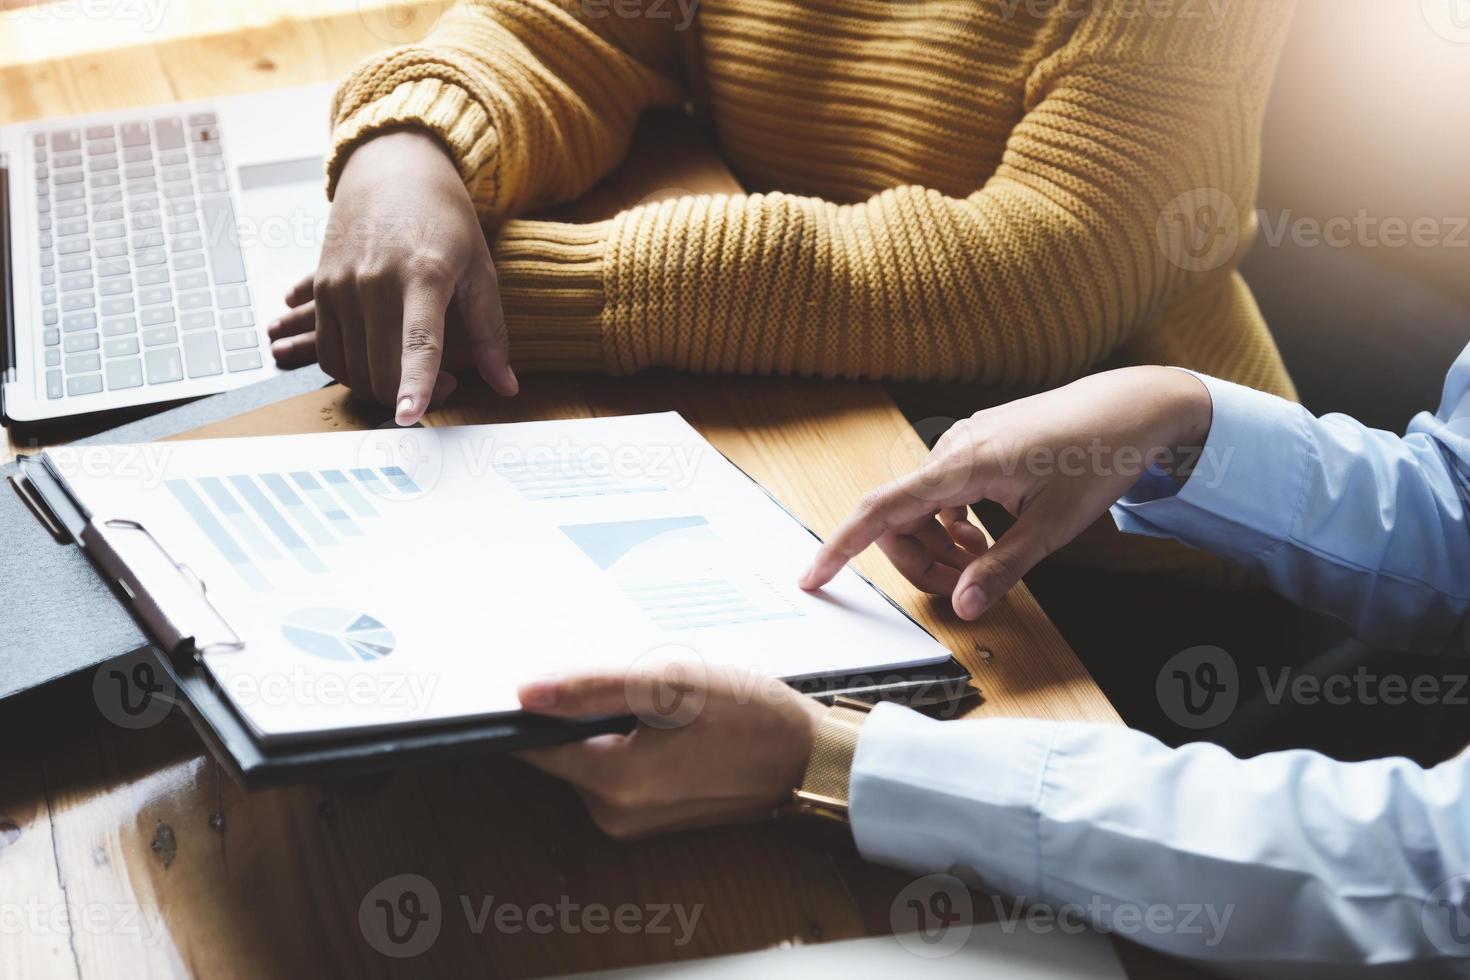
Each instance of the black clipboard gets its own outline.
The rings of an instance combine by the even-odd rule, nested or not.
[[[151,651],[168,683],[161,687],[165,697],[173,697],[216,759],[244,788],[251,789],[364,775],[415,763],[559,744],[605,733],[630,731],[636,720],[629,715],[571,721],[523,715],[433,724],[397,731],[347,734],[299,743],[268,745],[255,737],[202,664],[203,653],[244,648],[241,639],[208,600],[208,587],[187,566],[172,559],[144,525],[128,520],[95,521],[41,457],[19,457],[16,491],[59,544],[78,546],[119,600],[155,644]],[[823,674],[787,680],[796,689],[825,701],[841,695],[874,702],[884,700],[921,708],[950,704],[977,694],[967,670],[953,657],[934,666],[873,674]],[[920,630],[924,628],[865,576],[863,580]],[[817,535],[763,487],[765,495],[817,539]]]

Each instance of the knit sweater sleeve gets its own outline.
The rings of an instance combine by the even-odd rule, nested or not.
[[[1095,0],[1064,42],[1035,68],[1027,82],[1024,115],[1009,137],[1001,166],[983,187],[964,198],[917,186],[896,187],[854,205],[783,194],[681,198],[638,207],[596,227],[511,221],[495,245],[517,364],[625,372],[656,366],[713,372],[785,372],[834,377],[953,380],[1022,385],[1059,382],[1096,363],[1181,295],[1207,278],[1229,275],[1253,232],[1260,124],[1270,78],[1291,14],[1291,2],[1232,3],[1220,22],[1150,15],[1133,0]]]
[[[479,212],[491,225],[534,208],[574,199],[614,166],[624,153],[639,114],[648,107],[679,102],[677,21],[646,0],[545,0],[464,0],[447,10],[425,41],[374,55],[357,66],[336,93],[332,155],[328,163],[328,193],[330,197],[350,152],[363,142],[387,130],[412,126],[434,134],[453,155]]]

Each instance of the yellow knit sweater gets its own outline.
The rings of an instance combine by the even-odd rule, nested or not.
[[[338,92],[330,186],[353,146],[390,127],[425,126],[450,148],[476,204],[496,232],[493,244],[517,367],[629,372],[653,365],[716,372],[789,372],[830,377],[970,381],[1011,391],[1062,382],[1106,362],[1176,363],[1287,396],[1294,394],[1273,342],[1235,266],[1254,234],[1260,120],[1294,0],[1170,0],[702,0],[690,25],[688,0],[462,0],[421,44],[387,51],[360,64]],[[633,208],[608,221],[579,226],[517,217],[577,197],[619,161],[640,111],[694,102],[712,123],[723,155],[752,195],[679,198]]]

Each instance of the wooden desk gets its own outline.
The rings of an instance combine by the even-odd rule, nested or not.
[[[380,779],[244,794],[216,767],[187,725],[175,718],[138,732],[121,731],[97,715],[89,677],[30,698],[0,723],[0,913],[0,977],[133,977],[537,975],[652,962],[887,932],[893,898],[909,879],[799,842],[777,826],[729,828],[628,845],[614,845],[595,831],[572,792],[508,759],[487,759],[408,769]],[[878,385],[647,376],[625,381],[531,377],[512,402],[468,391],[430,421],[443,424],[676,409],[819,532],[828,532],[863,491],[914,465],[924,447]],[[234,33],[0,70],[0,114],[11,119],[332,78],[382,41],[371,12],[280,22]],[[1118,722],[1116,714],[1024,587],[1016,590],[978,625],[961,624],[940,604],[917,594],[875,553],[858,564],[964,660],[987,697],[977,716],[1016,715]],[[358,915],[379,882],[405,872],[429,879],[443,904],[440,934],[429,950],[411,960],[387,957],[366,940]],[[477,933],[474,918],[489,897],[523,908],[676,904],[699,920],[684,944],[680,932],[497,929],[491,920]],[[372,425],[383,417],[330,388],[201,430],[193,437],[336,430]]]

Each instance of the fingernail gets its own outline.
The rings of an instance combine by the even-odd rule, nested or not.
[[[970,586],[955,599],[955,610],[962,618],[971,619],[979,615],[984,607],[986,600],[985,594],[979,586]]]
[[[523,687],[520,693],[521,706],[529,710],[544,710],[555,706],[556,700],[556,689],[554,681],[545,680],[531,682]]]
[[[414,405],[412,397],[408,396],[404,396],[398,400],[396,411],[396,419],[401,424],[406,424],[406,419],[412,412]]]
[[[803,589],[811,589],[816,575],[816,567],[813,563],[800,577],[798,581],[799,586]]]
[[[503,394],[510,396],[517,394],[519,390],[519,380],[512,367],[507,363],[499,373],[500,386]]]

